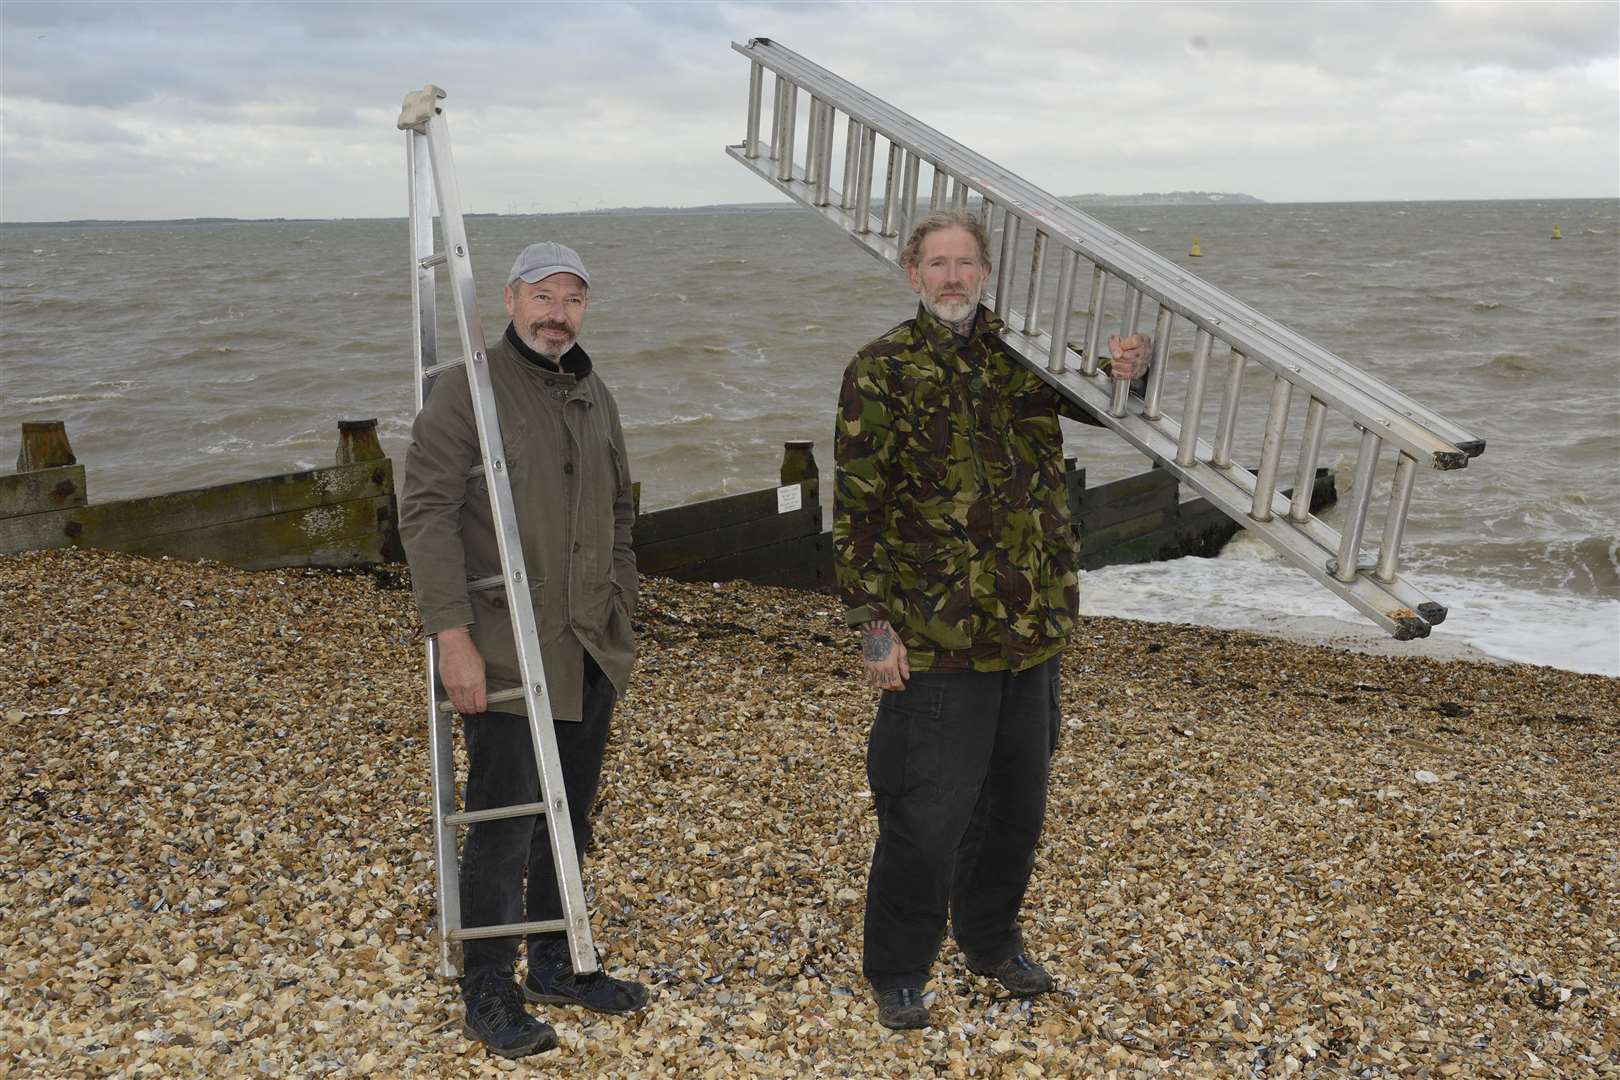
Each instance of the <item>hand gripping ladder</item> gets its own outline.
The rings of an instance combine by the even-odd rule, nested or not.
[[[932,183],[928,206],[968,208],[973,199],[998,251],[993,293],[984,300],[1007,325],[1001,336],[1019,360],[1321,583],[1399,640],[1425,636],[1447,613],[1399,575],[1399,552],[1417,468],[1457,469],[1484,450],[1484,441],[1166,259],[768,38],[732,46],[751,61],[745,139],[725,150],[734,160],[847,232],[861,248],[893,265],[919,211],[919,172],[926,163]],[[1310,495],[1328,413],[1355,426],[1361,441],[1342,535],[1310,514]],[[1117,331],[1123,336],[1136,332],[1145,301],[1155,304],[1153,361],[1142,400],[1130,397],[1128,381],[1110,379],[1099,366],[1109,296],[1123,295]],[[1256,365],[1273,379],[1257,473],[1234,463],[1233,450],[1244,373]],[[1387,443],[1397,455],[1377,560],[1360,558],[1378,455]],[[1180,418],[1169,415],[1164,396],[1172,334],[1192,332],[1191,361]],[[1296,394],[1307,399],[1291,500],[1277,491],[1290,405]],[[1227,347],[1221,406],[1212,444],[1200,438],[1200,421],[1215,343]],[[1077,340],[1069,338],[1077,287],[1086,279],[1082,262],[1090,271],[1086,323]],[[775,77],[768,144],[761,136],[765,71]],[[805,136],[798,135],[800,91],[809,94]],[[873,190],[880,150],[887,147],[881,193]],[[842,188],[832,187],[834,167],[841,157]],[[845,139],[834,146],[841,116]],[[1024,262],[1020,237],[1031,237]],[[1047,283],[1056,264],[1056,289]]]
[[[470,257],[445,118],[437,103],[445,91],[432,85],[406,95],[397,126],[406,132],[414,324],[416,411],[420,411],[437,374],[466,365],[482,460],[468,475],[486,475],[502,574],[470,582],[472,589],[504,588],[524,686],[488,695],[490,706],[521,699],[526,703],[540,786],[540,801],[469,812],[457,812],[452,734],[453,706],[437,697],[437,645],[430,638],[426,647],[427,680],[441,975],[458,974],[459,942],[474,938],[499,937],[562,930],[566,935],[575,972],[596,971],[597,963],[559,759],[524,560],[476,300]],[[469,927],[461,925],[456,828],[473,822],[543,814],[548,829],[564,915],[561,920]],[[447,266],[461,340],[461,355],[438,363],[435,271]],[[433,203],[436,195],[445,250],[433,251]]]

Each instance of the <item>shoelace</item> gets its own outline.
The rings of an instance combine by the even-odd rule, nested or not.
[[[599,969],[599,970],[583,974],[568,972],[558,982],[571,985],[576,991],[584,995],[603,994],[611,995],[615,1002],[626,1003],[632,998],[629,988]]]
[[[524,1015],[519,990],[507,980],[502,980],[497,986],[475,999],[474,1012],[478,1019],[495,1030],[501,1030],[521,1024]]]

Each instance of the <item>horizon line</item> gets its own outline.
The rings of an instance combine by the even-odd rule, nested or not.
[[[1099,206],[1118,199],[1122,206],[1134,205],[1124,200],[1142,199],[1152,195],[1222,195],[1247,201],[1172,202],[1141,204],[1212,207],[1235,206],[1276,206],[1357,204],[1620,201],[1620,195],[1576,196],[1522,196],[1425,198],[1265,200],[1242,193],[1188,192],[1148,192],[1124,195],[1095,193],[1061,196],[1062,200],[1087,199],[1105,200]],[[125,218],[83,218],[10,220],[0,217],[0,228],[18,228],[42,226],[225,223],[275,223],[365,221],[406,221],[407,214],[382,215],[284,216],[245,217],[230,215],[203,215],[183,217]],[[788,200],[777,202],[750,202],[709,204],[624,206],[576,210],[494,211],[468,210],[463,217],[571,217],[616,214],[803,209],[800,203]]]

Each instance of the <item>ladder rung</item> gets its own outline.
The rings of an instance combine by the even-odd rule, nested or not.
[[[464,366],[464,358],[459,358],[455,360],[433,365],[423,369],[421,376],[425,379],[433,378],[445,371]]]
[[[485,821],[500,820],[524,816],[544,815],[547,811],[546,803],[537,803],[517,804],[477,811],[468,811],[449,814],[444,817],[445,824],[454,826]]]
[[[529,934],[566,931],[567,924],[563,919],[451,929],[449,936],[452,941],[460,941],[493,937],[524,936]]]
[[[468,588],[472,590],[483,590],[495,588],[504,584],[505,579],[504,575],[494,575],[483,578],[468,581]]]
[[[432,269],[445,264],[448,260],[448,255],[441,251],[418,260],[418,265],[420,269],[425,270]]]
[[[487,695],[485,703],[489,706],[514,701],[522,700],[524,696],[523,687],[519,687]],[[456,711],[453,703],[446,701],[439,704],[438,708],[441,713],[450,713]]]

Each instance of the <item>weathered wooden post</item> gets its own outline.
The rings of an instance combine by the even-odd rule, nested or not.
[[[85,468],[77,463],[67,437],[63,420],[44,422],[23,422],[17,472],[0,475],[0,519],[20,518],[84,505],[86,501]]]
[[[805,481],[807,501],[819,501],[819,472],[813,453],[813,440],[792,440],[784,443],[784,455],[780,475],[780,483],[784,486]]]
[[[339,440],[335,461],[336,466],[383,459],[384,455],[376,431],[377,419],[343,420],[338,421]]]
[[[22,439],[16,468],[16,472],[28,472],[78,464],[66,434],[64,421],[22,422]]]

